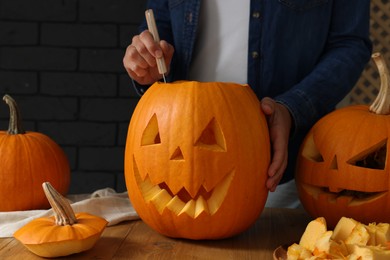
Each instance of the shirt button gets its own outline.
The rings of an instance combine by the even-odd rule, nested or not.
[[[260,12],[253,12],[252,15],[253,18],[260,18]]]
[[[190,11],[190,13],[188,13],[186,18],[189,24],[190,23],[191,24],[193,19],[193,15]]]
[[[253,51],[251,54],[253,59],[255,59],[259,57],[259,53],[257,51]]]

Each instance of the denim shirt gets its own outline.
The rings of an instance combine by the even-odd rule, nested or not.
[[[248,69],[247,82],[260,99],[267,96],[273,98],[287,107],[292,115],[294,129],[291,135],[289,146],[289,157],[288,168],[282,180],[284,182],[292,178],[297,152],[304,136],[313,124],[321,117],[333,110],[335,106],[351,89],[357,81],[370,57],[372,48],[369,36],[369,30],[370,0],[251,0],[248,49]],[[160,37],[173,45],[175,50],[168,81],[188,80],[190,64],[196,40],[199,14],[201,0],[149,0],[147,8],[153,8]],[[142,93],[146,89],[142,86],[138,86],[138,91]],[[144,22],[140,28],[142,32],[146,27]]]

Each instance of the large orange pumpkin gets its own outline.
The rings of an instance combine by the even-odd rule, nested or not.
[[[140,100],[133,114],[129,127],[125,155],[125,173],[127,189],[132,203],[143,221],[160,233],[168,236],[195,239],[214,239],[232,236],[248,228],[256,219],[264,208],[268,192],[265,185],[270,158],[270,145],[267,125],[265,117],[261,112],[260,103],[249,86],[230,83],[206,83],[182,81],[167,84],[159,83],[153,84]]]
[[[330,226],[334,226],[343,215],[365,223],[374,222],[390,222],[390,170],[389,166],[390,146],[388,142],[390,135],[390,100],[389,96],[390,86],[388,71],[382,57],[377,53],[372,56],[380,72],[382,83],[378,97],[371,106],[361,105],[350,106],[336,110],[319,120],[308,133],[301,147],[297,163],[296,180],[301,202],[306,210],[314,217],[324,216]]]
[[[51,139],[47,136],[37,132],[25,131],[22,127],[20,113],[17,104],[9,95],[5,95],[3,99],[9,105],[10,111],[10,122],[8,131],[0,131],[0,211],[14,211],[38,209],[45,209],[50,206],[41,187],[42,183],[48,181],[63,195],[67,192],[70,184],[70,167],[66,155],[58,145]]]

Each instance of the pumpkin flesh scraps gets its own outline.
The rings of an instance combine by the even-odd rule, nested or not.
[[[73,210],[66,198],[60,195],[47,181],[43,186],[46,195],[54,211],[55,215],[51,217],[44,217],[35,219],[25,225],[14,233],[14,237],[18,240],[28,249],[35,254],[42,257],[57,257],[70,255],[91,249],[100,237],[108,222],[105,219],[85,213],[74,214]]]
[[[156,184],[158,185],[153,184],[148,176],[143,181],[137,168],[135,160],[134,161],[135,170],[134,170],[135,178],[143,197],[147,203],[153,203],[153,204],[161,215],[165,209],[169,209],[177,215],[186,214],[191,217],[194,218],[198,217],[203,211],[213,216],[218,210],[225,198],[230,186],[232,180],[234,176],[234,170],[227,174],[219,184],[210,191],[208,191],[202,186],[195,197],[192,197],[183,187],[178,194],[173,194],[166,183]]]

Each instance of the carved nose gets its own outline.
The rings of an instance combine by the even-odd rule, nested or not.
[[[178,146],[173,153],[170,158],[170,160],[184,160],[184,158],[181,148]]]

